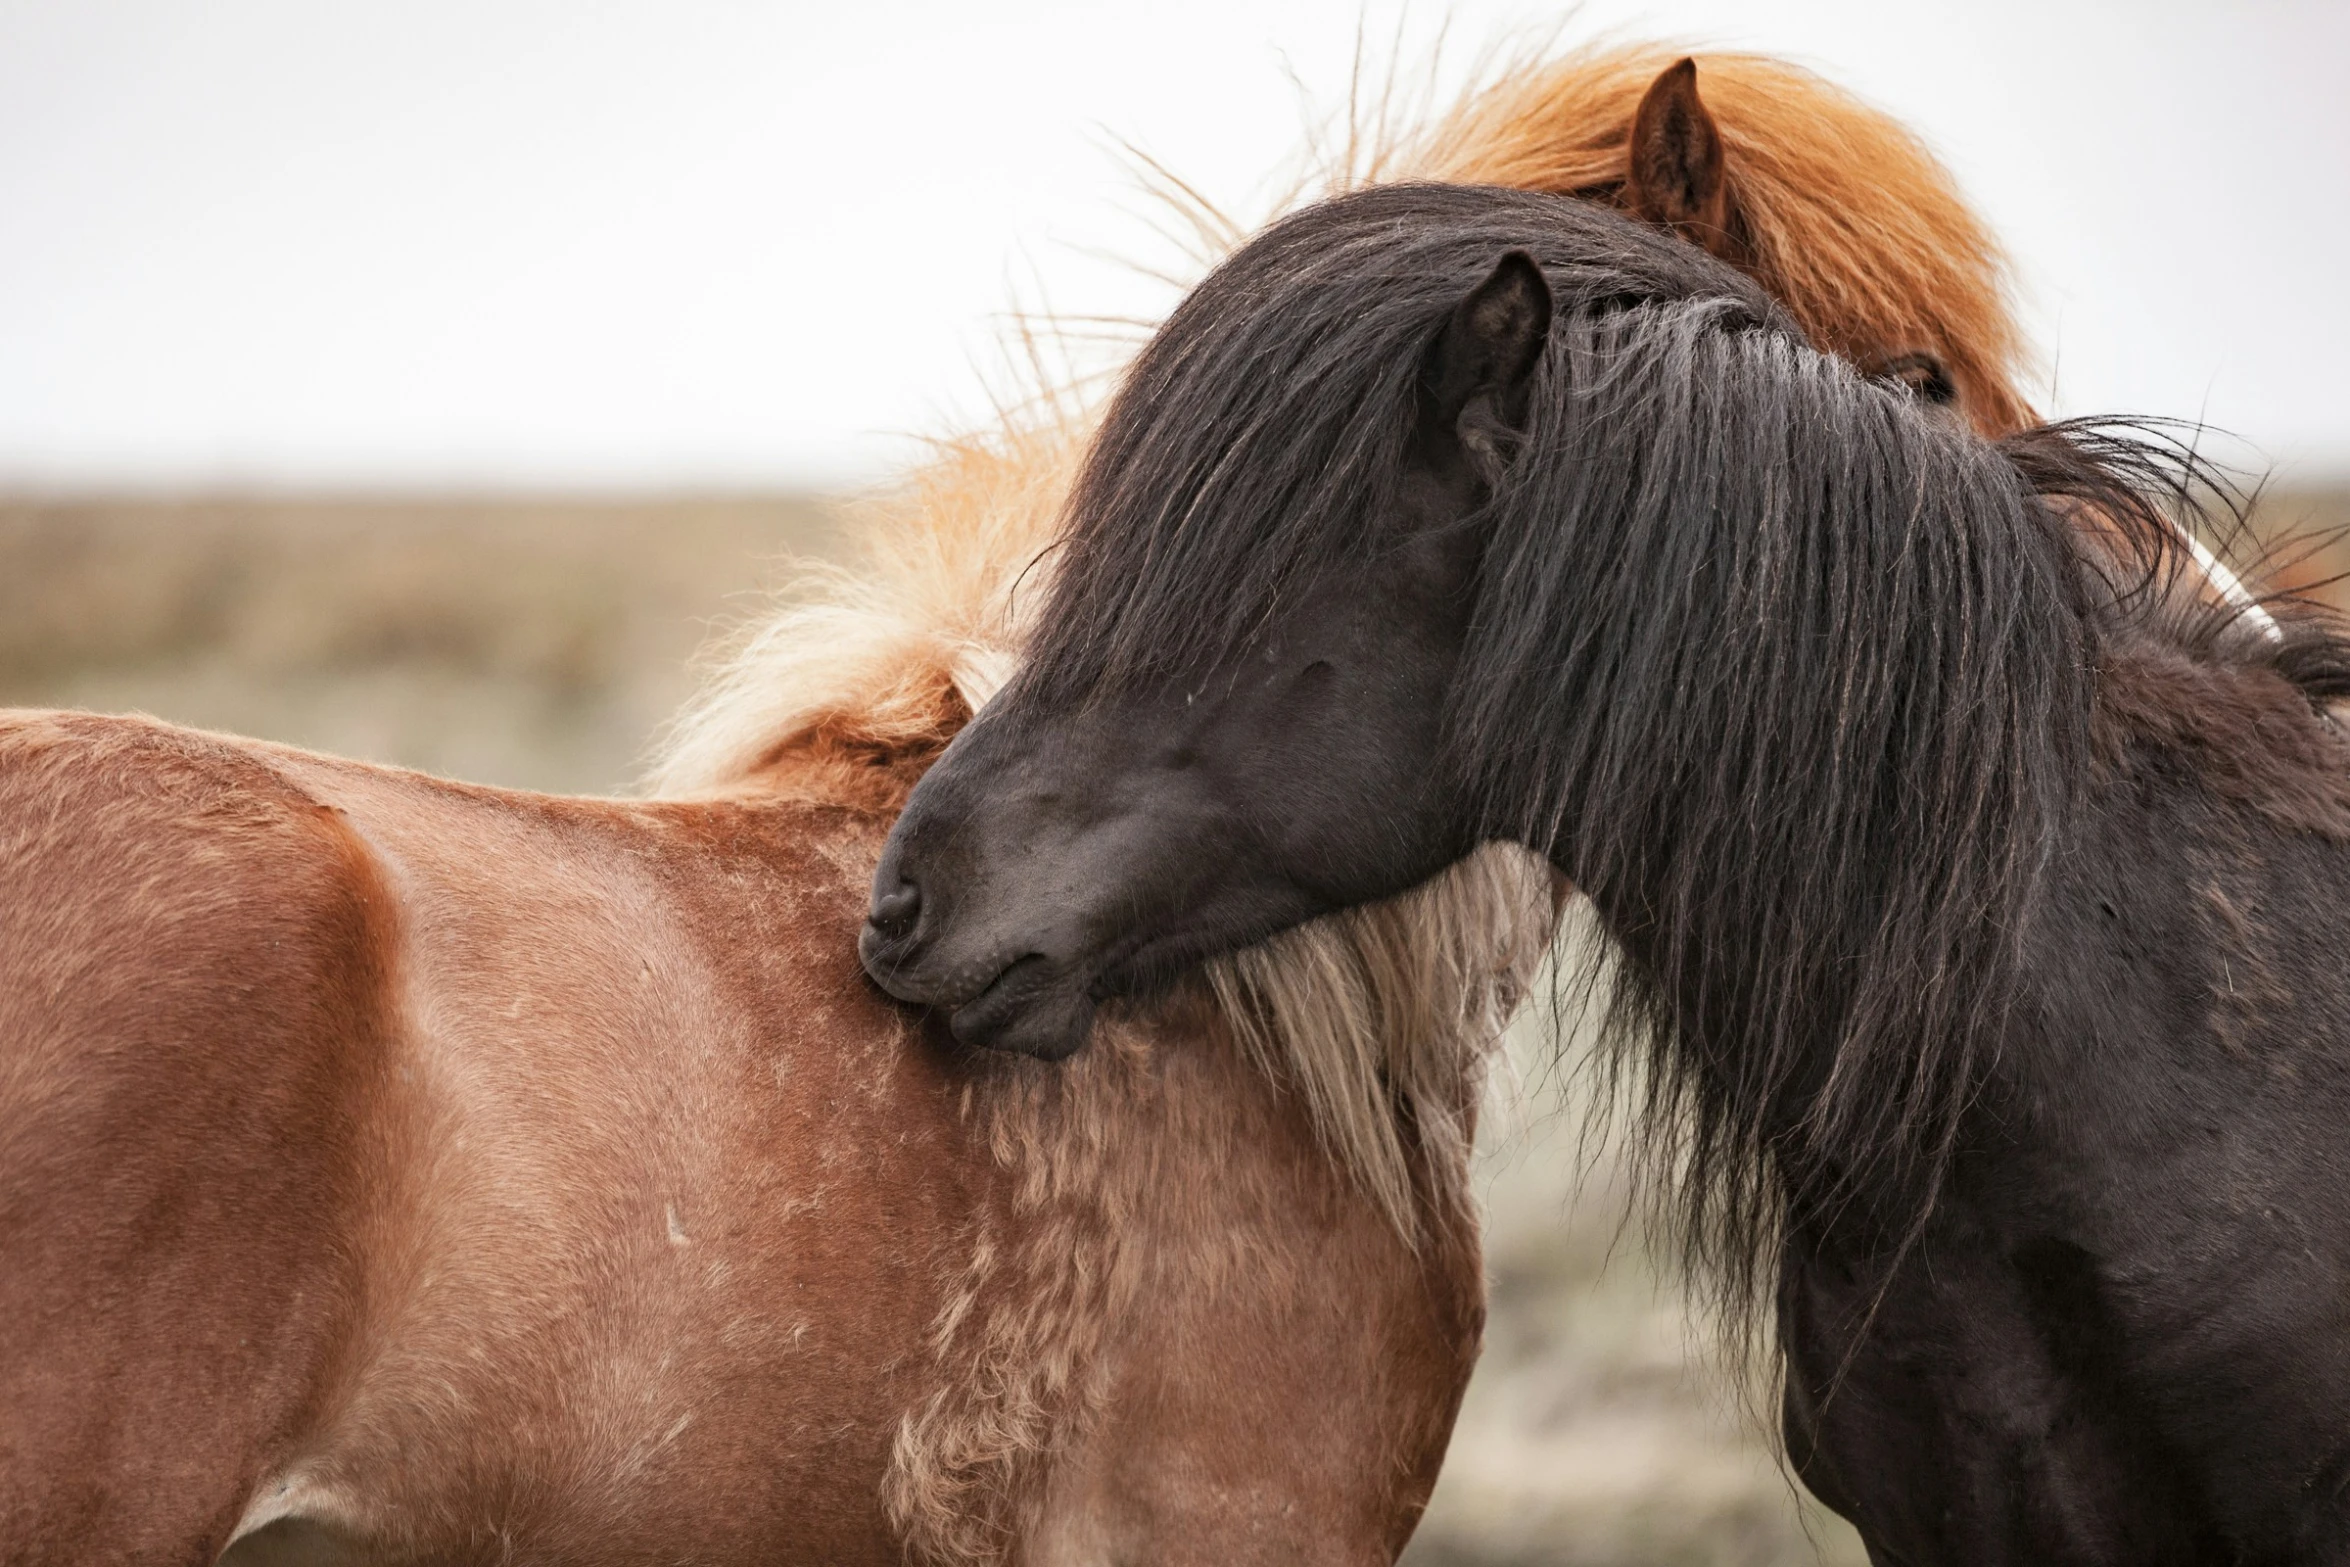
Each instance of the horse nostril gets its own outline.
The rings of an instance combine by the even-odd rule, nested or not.
[[[893,891],[878,895],[873,899],[868,916],[868,923],[884,935],[893,936],[903,935],[912,926],[920,911],[921,897],[919,886],[910,882],[903,882]]]

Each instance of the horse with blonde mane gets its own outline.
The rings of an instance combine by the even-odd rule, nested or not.
[[[872,512],[869,553],[751,631],[675,729],[651,801],[570,800],[485,789],[137,720],[30,713],[0,723],[0,1318],[0,1557],[144,1562],[635,1561],[735,1561],[1392,1560],[1429,1489],[1477,1343],[1482,1287],[1465,1165],[1488,1056],[1555,924],[1559,889],[1530,856],[1488,850],[1402,897],[1281,933],[1146,1008],[1108,1014],[1083,1059],[1055,1067],[956,1047],[867,985],[851,950],[882,836],[916,779],[1018,663],[1025,596],[1091,423],[1082,413],[963,441]],[[1736,259],[1824,343],[1991,428],[2020,417],[1995,250],[1929,156],[1888,120],[1801,72],[1766,60],[1624,50],[1519,68],[1416,135],[1379,138],[1333,187],[1408,177],[1515,183],[1624,207]]]

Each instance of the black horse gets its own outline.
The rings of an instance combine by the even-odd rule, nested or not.
[[[1606,1020],[1645,1075],[1648,1136],[1672,1166],[1686,1237],[1735,1299],[1775,1299],[1791,1459],[1886,1564],[2312,1562],[2350,1559],[2350,747],[2324,706],[2350,690],[2345,642],[2306,607],[2253,623],[2177,578],[2195,464],[2145,431],[2053,426],[1993,446],[1810,349],[1752,286],[1693,251],[1584,205],[1496,191],[1397,187],[1337,200],[1274,227],[1203,283],[1137,362],[1090,454],[1029,662],[918,787],[882,862],[863,955],[891,994],[946,1009],[964,1041],[1055,1057],[1079,1047],[1098,1004],[1159,988],[1193,961],[1334,908],[1395,893],[1493,837],[1531,844],[1586,892],[1610,941]]]

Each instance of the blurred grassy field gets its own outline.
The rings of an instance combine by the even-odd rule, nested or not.
[[[570,792],[624,791],[640,771],[649,739],[692,687],[686,659],[715,630],[756,610],[784,555],[836,550],[845,526],[821,501],[789,496],[662,500],[276,499],[0,500],[0,703],[130,710],[493,783]],[[1497,1112],[1481,1158],[1493,1292],[1488,1342],[1440,1488],[1407,1560],[1416,1567],[1779,1567],[1864,1560],[1848,1529],[1799,1502],[1673,1286],[1632,1225],[1619,1160],[1576,1157],[1578,1121],[1542,1039],[1519,1040],[1521,1088]],[[2350,524],[2350,494],[2272,497],[2266,514],[2322,525]],[[2305,582],[2339,568],[2330,554],[2303,569]]]
[[[782,554],[822,552],[834,543],[834,513],[806,497],[708,498],[669,501],[268,498],[209,497],[167,500],[0,500],[0,703],[128,710],[496,784],[571,792],[621,791],[638,776],[648,739],[692,689],[686,660],[719,621],[751,612]]]

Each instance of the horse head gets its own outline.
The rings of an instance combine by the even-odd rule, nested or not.
[[[879,866],[861,953],[869,974],[896,998],[947,1009],[962,1040],[1056,1058],[1078,1048],[1101,1001],[1155,991],[1188,968],[1329,912],[1385,898],[1428,879],[1493,836],[1447,730],[1451,691],[1477,609],[1486,537],[1479,518],[1523,446],[1553,312],[1553,287],[1533,253],[1499,244],[1510,218],[1543,214],[1573,310],[1606,313],[1648,298],[1722,300],[1739,320],[1784,324],[1751,285],[1692,249],[1586,204],[1405,186],[1356,196],[1280,226],[1202,285],[1136,367],[1079,484],[1060,586],[1032,660],[916,787]],[[1425,225],[1427,274],[1395,289],[1395,221],[1434,206],[1488,241]],[[1201,550],[1172,567],[1130,547],[1162,522],[1189,533]],[[1214,447],[1232,456],[1223,476],[1185,494],[1180,475]],[[1253,447],[1238,431],[1282,432]],[[1115,579],[1114,608],[1091,596]]]

